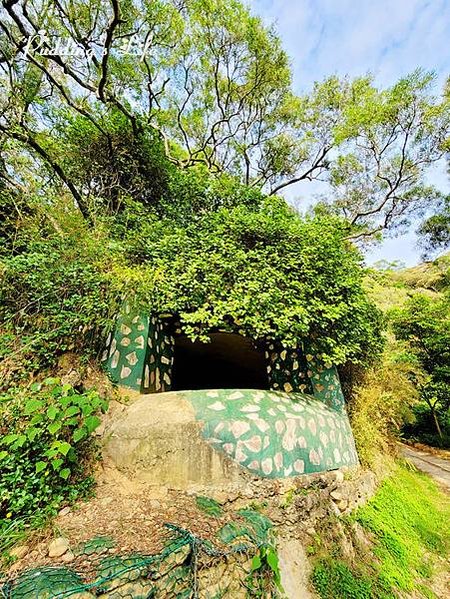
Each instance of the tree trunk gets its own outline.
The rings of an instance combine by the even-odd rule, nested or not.
[[[440,427],[435,409],[434,405],[433,407],[429,406],[431,407],[431,411],[436,428],[437,431],[441,441],[443,440],[443,437],[442,432]]]

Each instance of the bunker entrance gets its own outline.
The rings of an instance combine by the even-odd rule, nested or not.
[[[172,376],[172,390],[190,390],[222,388],[269,389],[269,383],[263,347],[257,344],[252,340],[235,333],[211,333],[210,337],[211,341],[207,343],[199,341],[192,342],[188,337],[180,336],[175,338],[174,357]]]

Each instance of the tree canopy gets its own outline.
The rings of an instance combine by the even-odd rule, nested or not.
[[[402,226],[439,197],[439,192],[425,182],[426,169],[441,158],[449,148],[450,98],[434,96],[434,74],[416,71],[386,89],[379,89],[370,76],[341,80],[334,76],[316,84],[311,92],[299,96],[292,91],[290,62],[275,31],[265,25],[237,0],[160,0],[156,1],[113,0],[109,2],[72,0],[4,1],[0,29],[0,64],[1,74],[0,113],[1,151],[10,186],[19,184],[25,167],[37,186],[57,186],[68,191],[85,218],[93,218],[93,191],[100,196],[104,190],[99,181],[94,188],[75,174],[86,167],[86,160],[69,168],[74,154],[66,155],[64,141],[75,119],[82,118],[96,139],[86,156],[97,150],[120,158],[115,168],[122,171],[126,164],[148,172],[148,159],[142,152],[143,139],[160,142],[166,161],[186,170],[203,165],[213,174],[228,174],[249,187],[275,195],[292,184],[319,179],[330,184],[323,204],[346,219],[350,238],[364,239]],[[138,185],[135,175],[126,173],[115,181],[122,193],[142,195],[142,179]],[[109,124],[122,115],[120,136],[133,155],[121,162],[122,151]],[[79,144],[79,155],[87,149],[79,136],[68,145]],[[20,165],[11,155],[21,154]]]

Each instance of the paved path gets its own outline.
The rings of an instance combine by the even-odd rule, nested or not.
[[[433,455],[402,444],[401,447],[402,454],[407,460],[411,462],[420,470],[428,474],[443,486],[446,490],[450,492],[450,461],[438,457]]]

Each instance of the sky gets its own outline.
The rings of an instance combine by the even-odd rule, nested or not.
[[[437,76],[436,94],[440,92],[443,83],[450,73],[450,0],[251,0],[249,3],[254,13],[262,17],[267,24],[274,24],[291,59],[295,89],[299,92],[309,91],[313,82],[334,74],[356,76],[372,72],[378,85],[390,85],[402,76],[419,67],[434,71]],[[386,240],[383,244],[367,253],[367,263],[379,260],[400,260],[409,266],[421,262],[413,225],[409,233],[398,238]],[[450,183],[442,163],[428,175],[429,181],[446,192],[450,192]],[[306,192],[298,186],[291,189],[287,198],[301,205],[312,201]]]

